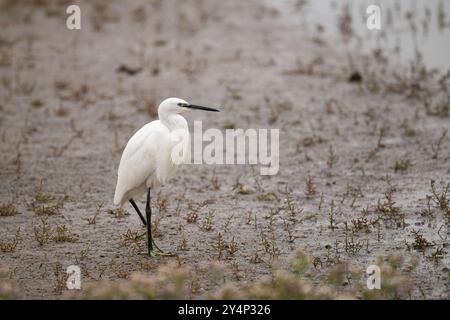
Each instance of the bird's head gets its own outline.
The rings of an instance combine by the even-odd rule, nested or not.
[[[182,99],[178,98],[168,98],[163,101],[160,104],[158,109],[158,113],[171,114],[181,114],[186,112],[192,109],[202,110],[206,111],[210,111],[219,112],[219,110],[212,108],[195,105],[189,103]]]

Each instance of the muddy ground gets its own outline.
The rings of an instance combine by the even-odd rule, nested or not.
[[[137,271],[152,275],[158,266],[172,260],[191,269],[191,298],[199,297],[222,284],[209,283],[205,270],[211,261],[220,261],[225,268],[224,280],[244,284],[270,275],[273,267],[286,268],[287,257],[300,248],[315,262],[307,276],[318,286],[324,283],[323,277],[335,264],[346,263],[349,269],[364,269],[379,257],[403,256],[413,285],[407,298],[426,299],[448,298],[448,197],[444,188],[450,181],[449,80],[444,71],[431,72],[419,64],[395,66],[381,51],[370,57],[343,50],[342,40],[322,37],[321,32],[305,33],[300,22],[285,20],[279,10],[264,1],[197,1],[96,1],[82,2],[82,30],[72,31],[65,28],[65,1],[1,2],[0,25],[0,151],[0,205],[0,266],[7,267],[23,298],[59,298],[64,290],[61,279],[68,265],[81,265],[84,281],[120,280]],[[188,120],[203,119],[203,128],[280,128],[280,170],[276,176],[259,176],[259,165],[185,165],[169,184],[152,193],[156,240],[163,249],[175,252],[178,258],[148,258],[145,254],[145,237],[134,237],[146,232],[129,204],[123,208],[130,214],[111,210],[118,163],[126,140],[142,125],[154,119],[159,101],[172,95],[203,105],[220,106],[221,114],[189,113]],[[342,283],[343,287],[365,282],[365,277]],[[121,66],[141,71],[134,74],[119,71]]]

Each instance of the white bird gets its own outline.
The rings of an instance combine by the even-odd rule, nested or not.
[[[177,168],[181,163],[180,158],[174,157],[177,152],[182,156],[188,146],[190,136],[187,121],[181,114],[191,109],[219,112],[216,109],[194,105],[178,98],[169,98],[161,102],[158,108],[158,115],[159,119],[146,124],[133,135],[128,142],[123,152],[118,169],[118,176],[114,199],[114,205],[122,207],[128,200],[140,217],[143,224],[147,226],[148,252],[150,256],[168,255],[158,248],[154,242],[151,232],[151,215],[150,190],[163,184],[176,173]],[[146,214],[145,220],[133,198],[144,194],[147,191]]]

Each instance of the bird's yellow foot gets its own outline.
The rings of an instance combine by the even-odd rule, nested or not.
[[[152,238],[152,244],[153,248],[150,253],[150,256],[154,257],[161,256],[174,256],[174,254],[170,252],[165,252],[159,248],[153,240]]]
[[[174,254],[170,252],[166,252],[154,249],[152,251],[151,249],[150,256],[153,257],[169,257],[174,256]]]

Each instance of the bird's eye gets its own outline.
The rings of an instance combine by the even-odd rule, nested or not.
[[[177,104],[178,106],[182,107],[183,106],[183,102],[182,104],[181,102]]]

